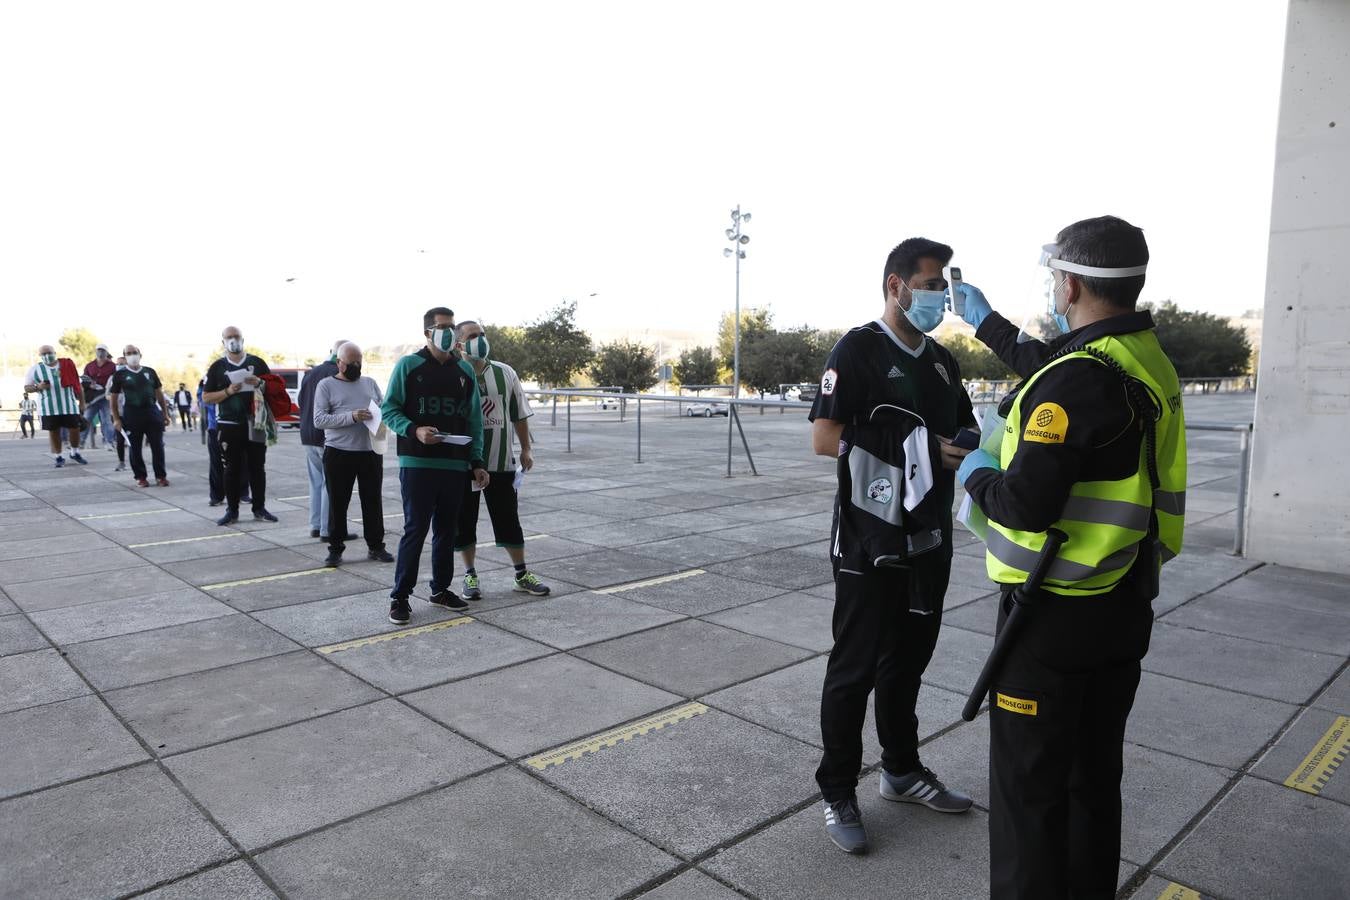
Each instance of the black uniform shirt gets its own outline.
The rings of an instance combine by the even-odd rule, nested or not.
[[[223,356],[212,363],[205,376],[205,392],[216,392],[224,390],[230,386],[229,373],[245,368],[255,377],[271,373],[266,362],[254,355],[248,353],[239,364],[232,363],[228,358]],[[251,422],[254,392],[242,391],[227,397],[217,405],[217,424],[247,425]],[[261,390],[261,385],[256,385],[254,391]]]
[[[1142,435],[1120,377],[1092,359],[1074,359],[1060,364],[1040,377],[1020,403],[1023,422],[1014,456],[1003,473],[988,468],[973,471],[964,486],[987,516],[1010,529],[1040,533],[1059,519],[1074,482],[1124,479],[1138,470]],[[1045,343],[1038,341],[1017,342],[1019,329],[996,312],[988,315],[976,335],[1024,380],[1034,374],[1056,353],[1071,344],[1075,349],[1104,336],[1132,333],[1155,327],[1149,312],[1131,312],[1094,323]],[[1044,418],[1052,423],[1048,430],[1026,436],[1046,403]],[[1017,389],[999,407],[1005,416]]]
[[[819,392],[809,415],[811,421],[821,418],[848,424],[865,419],[878,404],[896,404],[921,416],[931,434],[950,438],[960,427],[975,425],[971,402],[960,378],[959,367],[950,352],[927,336],[916,352],[905,347],[884,322],[873,321],[850,330],[842,337],[829,356]],[[943,532],[950,555],[951,510],[954,493],[954,472],[944,469],[935,472],[933,489],[946,512]]]

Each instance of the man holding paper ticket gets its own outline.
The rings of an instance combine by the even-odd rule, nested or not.
[[[439,306],[424,313],[425,348],[400,359],[394,367],[381,409],[386,426],[396,434],[405,522],[398,552],[389,621],[403,625],[411,619],[408,600],[416,584],[419,560],[429,528],[432,532],[432,573],[429,602],[458,612],[469,605],[450,590],[453,579],[456,522],[468,480],[486,488],[489,479],[483,458],[482,415],[476,375],[468,363],[458,359],[453,310]]]
[[[383,399],[376,381],[361,375],[362,353],[356,344],[347,341],[338,348],[336,356],[337,373],[320,381],[316,387],[313,404],[313,425],[324,434],[323,466],[329,501],[329,552],[324,565],[335,567],[341,564],[347,533],[346,519],[354,483],[358,486],[364,534],[370,560],[381,562],[395,561],[385,548],[381,490],[384,457],[375,450],[372,441],[381,424],[379,405]]]

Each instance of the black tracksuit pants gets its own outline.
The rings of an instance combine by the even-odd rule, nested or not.
[[[1140,661],[1147,651],[1153,619],[1151,605],[1130,585],[1103,596],[1065,598],[1049,594],[1033,610],[990,691],[991,857],[991,897],[1005,898],[1110,898],[1115,896],[1120,852],[1122,749],[1125,728],[1140,678]],[[1005,592],[997,624],[1001,631],[1011,601]]]
[[[922,677],[933,652],[941,624],[941,610],[950,571],[950,559],[926,561],[923,578],[912,578],[909,569],[870,568],[862,575],[838,571],[833,626],[834,645],[828,661],[821,702],[821,724],[824,752],[816,777],[825,801],[832,802],[854,796],[863,756],[862,736],[869,694],[875,690],[876,727],[883,750],[882,764],[889,773],[902,774],[919,769],[917,716],[915,710]],[[931,596],[935,612],[928,614],[911,612],[911,591],[920,590]]]
[[[329,496],[330,516],[328,526],[330,551],[341,555],[345,546],[343,538],[348,532],[346,521],[354,483],[357,487],[362,514],[363,536],[370,551],[384,549],[384,530],[381,492],[383,472],[383,456],[372,451],[353,451],[326,446],[323,453],[323,464],[326,487]]]
[[[218,439],[222,457],[225,495],[228,509],[237,514],[241,496],[250,495],[252,499],[252,508],[255,513],[264,509],[266,488],[265,475],[266,443],[252,441],[249,437],[250,428],[240,425],[221,423],[217,427]]]

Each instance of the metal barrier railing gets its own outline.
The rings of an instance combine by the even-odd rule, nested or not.
[[[1240,455],[1237,492],[1236,527],[1232,555],[1243,556],[1245,549],[1245,523],[1250,463],[1251,437],[1254,423],[1223,423],[1199,421],[1186,421],[1187,431],[1212,431],[1238,433]]]

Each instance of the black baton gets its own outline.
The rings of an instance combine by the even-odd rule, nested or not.
[[[1047,529],[1044,545],[1034,566],[1025,582],[1014,590],[1012,606],[962,712],[962,719],[969,722],[974,719],[988,692],[992,681],[1025,622],[1026,609],[1037,604],[1039,590],[1057,556],[1059,550],[1068,538],[1067,534],[1055,528]]]

